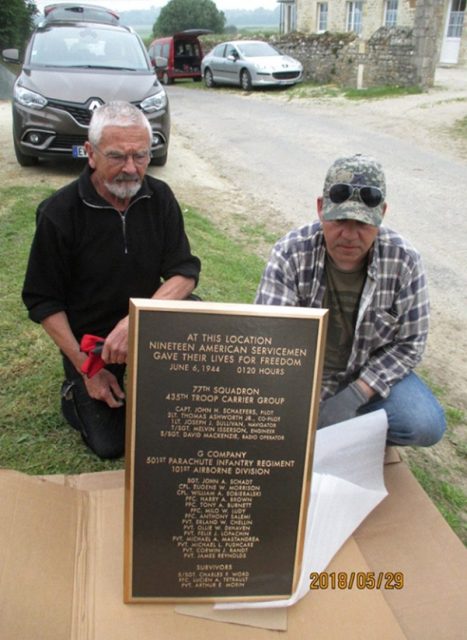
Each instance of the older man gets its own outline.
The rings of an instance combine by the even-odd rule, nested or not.
[[[385,409],[389,421],[388,444],[430,446],[441,438],[445,428],[444,414],[441,407],[428,388],[412,370],[421,360],[428,333],[429,307],[425,275],[418,252],[397,233],[381,225],[387,208],[385,200],[386,188],[383,168],[373,158],[357,155],[336,160],[327,172],[323,194],[317,201],[318,221],[291,232],[276,244],[262,278],[257,294],[256,303],[330,308],[318,429],[381,408]]]
[[[146,118],[136,107],[124,102],[112,102],[104,105],[94,112],[89,129],[89,139],[85,144],[89,163],[79,178],[39,205],[37,213],[37,227],[32,246],[23,291],[23,298],[32,320],[40,323],[59,348],[63,356],[66,379],[62,388],[62,410],[69,423],[80,431],[86,444],[102,458],[120,457],[124,450],[124,396],[123,383],[128,341],[128,305],[130,297],[166,299],[183,299],[191,294],[198,280],[201,262],[191,253],[180,208],[170,188],[161,181],[145,175],[150,160],[151,128]],[[104,338],[101,356],[107,366],[91,377],[82,374],[82,366],[87,357],[80,349],[80,342],[85,333]]]

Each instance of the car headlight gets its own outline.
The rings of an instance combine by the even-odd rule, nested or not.
[[[32,108],[36,109],[40,109],[44,108],[47,104],[47,99],[41,95],[23,87],[19,85],[15,85],[13,93],[13,98],[23,106]]]
[[[148,112],[152,112],[157,111],[163,109],[167,106],[167,98],[166,94],[164,90],[161,90],[156,93],[150,96],[141,102],[141,107],[143,111]]]
[[[267,65],[263,64],[255,64],[255,69],[260,72],[267,73],[271,73],[271,71]]]

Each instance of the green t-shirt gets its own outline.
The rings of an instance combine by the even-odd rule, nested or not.
[[[326,288],[322,307],[329,309],[327,336],[324,367],[325,372],[345,371],[351,351],[355,326],[358,314],[359,303],[366,276],[367,266],[365,261],[356,271],[343,271],[337,268],[333,261],[327,255],[325,266]]]

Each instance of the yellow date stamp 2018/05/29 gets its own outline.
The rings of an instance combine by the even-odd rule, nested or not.
[[[370,571],[364,572],[314,572],[310,573],[310,590],[324,590],[329,589],[333,590],[337,589],[344,590],[355,588],[359,590],[371,589],[400,590],[404,588],[404,576],[403,572],[374,572]]]

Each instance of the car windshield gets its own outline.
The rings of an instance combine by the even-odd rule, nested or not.
[[[254,42],[252,43],[237,45],[239,52],[246,57],[257,57],[278,56],[281,54],[268,43],[260,42]]]
[[[90,26],[68,26],[47,28],[36,32],[32,44],[29,61],[31,65],[47,67],[51,66],[68,68],[73,67],[85,67],[145,70],[149,69],[144,51],[135,35],[124,31],[116,31],[94,25]]]

